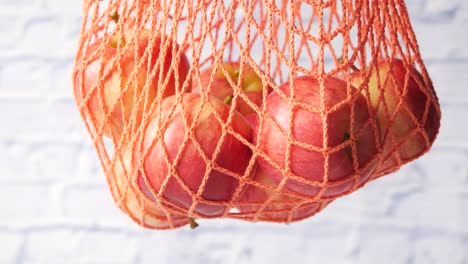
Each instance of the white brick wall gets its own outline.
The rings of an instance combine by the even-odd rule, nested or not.
[[[201,227],[194,231],[185,228],[172,231],[150,231],[139,228],[114,206],[95,153],[74,105],[70,77],[80,24],[81,1],[45,0],[0,0],[0,263],[285,263],[413,263],[468,264],[468,147],[468,13],[468,2],[464,0],[408,0],[408,6],[423,56],[440,98],[443,114],[442,127],[437,141],[430,153],[393,175],[369,184],[362,190],[336,202],[314,218],[292,225],[253,224],[230,220],[200,221]]]

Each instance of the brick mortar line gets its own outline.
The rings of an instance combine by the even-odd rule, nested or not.
[[[100,221],[93,220],[85,221],[62,220],[52,220],[46,223],[35,224],[27,223],[21,223],[9,224],[0,223],[0,232],[9,233],[20,233],[43,232],[54,230],[92,231],[111,232],[132,232],[139,233],[151,231],[159,232],[141,228],[132,222],[128,222],[128,224],[110,223],[104,220]],[[310,219],[309,223],[305,222],[293,223],[290,225],[305,225],[303,224],[324,226],[327,228],[333,226],[343,227],[344,230],[351,226],[355,229],[376,229],[380,232],[398,232],[410,234],[424,234],[456,236],[461,238],[468,239],[468,230],[461,230],[454,228],[422,227],[418,226],[411,226],[411,224],[391,224],[395,219],[389,219],[387,223],[375,223],[375,219],[370,218],[368,219],[360,217],[358,220],[351,220],[341,219],[345,221],[340,223],[329,221],[315,221]],[[209,222],[213,220],[198,219],[204,232],[230,232],[242,230],[255,230],[269,233],[272,229],[279,228],[286,230],[289,227],[285,224],[274,225],[266,223],[250,224],[246,222],[227,219],[233,224],[226,224],[219,227],[214,227]],[[305,234],[310,234],[321,233],[321,231],[304,231],[301,226],[291,227],[291,232],[295,233],[298,232]],[[326,232],[326,234],[331,234],[340,235],[332,232]],[[224,219],[216,219],[221,222]],[[196,231],[187,230],[191,232],[198,232]],[[184,228],[178,230],[184,230]]]

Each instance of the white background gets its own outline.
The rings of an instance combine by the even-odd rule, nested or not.
[[[441,131],[431,151],[420,159],[402,168],[399,172],[369,184],[358,192],[340,199],[313,218],[292,225],[254,224],[231,220],[199,221],[202,226],[193,231],[187,228],[171,231],[151,231],[138,227],[114,205],[106,185],[104,175],[74,103],[70,78],[81,22],[81,0],[0,0],[0,263],[286,263],[425,263],[468,264],[468,2],[464,0],[408,0],[408,7],[423,57],[441,102],[443,118]]]

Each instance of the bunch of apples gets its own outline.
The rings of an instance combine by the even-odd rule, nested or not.
[[[146,29],[137,31],[130,27],[109,41],[97,40],[87,51],[84,71],[76,79],[75,92],[78,103],[86,109],[85,119],[102,135],[123,143],[116,153],[111,172],[111,187],[120,206],[132,219],[147,227],[160,229],[180,227],[188,224],[195,225],[193,218],[235,217],[239,219],[284,222],[297,221],[311,216],[323,209],[335,198],[354,191],[373,178],[393,171],[405,163],[418,157],[428,150],[434,141],[439,128],[440,111],[432,85],[413,67],[396,58],[353,73],[346,81],[337,77],[298,76],[276,87],[256,65],[238,61],[219,62],[205,70],[192,69],[187,56],[176,42],[166,35],[151,36]]]

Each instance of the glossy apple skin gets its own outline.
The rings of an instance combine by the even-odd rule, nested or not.
[[[172,229],[184,226],[189,223],[189,217],[173,213],[169,213],[170,209],[165,211],[154,201],[146,197],[140,190],[136,183],[132,179],[133,168],[132,153],[129,149],[124,148],[121,153],[117,158],[112,169],[112,173],[109,178],[109,185],[113,194],[114,200],[124,213],[125,213],[134,221],[138,224],[144,227],[154,229]]]
[[[243,193],[238,202],[239,215],[244,216],[244,218],[260,221],[280,222],[287,223],[299,221],[312,216],[328,205],[328,201],[321,201],[307,202],[302,199],[291,196],[278,193],[274,188],[277,188],[277,184],[258,167],[256,168],[253,179],[258,185],[251,184],[247,184]]]
[[[161,199],[183,210],[188,210],[193,204],[192,198],[197,193],[199,188],[203,188],[199,201],[192,211],[200,217],[213,217],[222,215],[227,208],[226,203],[231,201],[235,192],[239,185],[239,178],[244,176],[252,154],[251,149],[240,140],[228,132],[221,143],[222,126],[220,122],[226,125],[230,109],[221,101],[211,97],[208,102],[203,102],[200,95],[187,93],[182,95],[182,101],[171,111],[176,103],[176,96],[170,96],[163,100],[160,111],[151,118],[145,130],[141,148],[136,148],[135,156],[140,156],[149,150],[148,154],[143,159],[143,166],[138,178],[141,188],[144,182],[151,188],[145,191],[143,186],[142,191],[152,199]],[[246,120],[239,113],[235,112],[230,126],[234,132],[247,141],[251,141],[251,129]],[[219,168],[214,167],[211,171],[207,171],[207,164],[212,159]],[[184,144],[185,135],[189,133],[187,127],[193,126],[193,132]],[[157,137],[158,129],[163,129],[162,137]],[[220,145],[218,154],[214,156],[219,141]],[[201,106],[201,112],[196,120],[197,111]],[[184,125],[184,115],[186,116],[188,126]],[[176,177],[188,188],[186,190]],[[172,171],[170,164],[175,164]],[[179,151],[180,157],[175,161]],[[220,120],[215,117],[215,113],[219,116]],[[164,158],[166,151],[168,160]],[[166,180],[168,185],[162,185]],[[221,172],[223,168],[228,171]],[[181,149],[182,145],[186,146]]]
[[[157,62],[159,56],[163,54],[161,50],[161,38],[157,36],[152,44],[148,29],[141,30],[138,39],[138,44],[134,39],[134,30],[126,29],[123,34],[121,42],[117,42],[119,37],[115,37],[105,46],[101,57],[100,49],[103,44],[102,38],[88,48],[87,53],[81,61],[86,64],[83,74],[77,73],[75,80],[75,95],[78,104],[83,103],[86,96],[90,96],[85,109],[85,118],[98,129],[104,121],[103,135],[119,139],[132,113],[136,110],[136,124],[140,123],[145,104],[147,109],[156,97],[159,89],[162,94],[162,98],[172,95],[181,90],[189,72],[190,65],[188,59],[184,53],[175,61],[177,71],[171,68],[171,64],[175,58],[172,53],[173,44],[168,46],[161,66]],[[169,76],[168,81],[165,87],[159,83],[160,74],[163,78]],[[126,49],[120,60],[116,60],[116,56],[121,49]],[[187,82],[187,90],[191,91],[191,83]],[[150,79],[151,71],[155,71],[154,78]],[[143,98],[137,106],[136,102],[137,98]],[[145,86],[148,82],[148,87],[145,93]],[[146,50],[152,50],[145,55]],[[101,83],[100,76],[104,76]],[[175,44],[176,51],[179,45]],[[99,97],[101,93],[103,102]],[[160,83],[164,84],[164,78]],[[178,76],[176,82],[176,71]],[[109,114],[108,120],[105,117]],[[138,63],[139,67],[135,67]]]
[[[325,198],[339,196],[352,191],[366,182],[373,171],[379,156],[376,146],[376,141],[379,137],[379,131],[373,128],[366,99],[360,94],[356,93],[355,100],[340,104],[347,99],[347,83],[339,79],[328,76],[324,81],[324,107],[321,106],[320,85],[317,79],[309,76],[302,76],[293,80],[295,92],[295,102],[302,105],[295,106],[294,115],[290,119],[290,111],[292,104],[282,97],[278,91],[271,92],[266,101],[266,116],[263,121],[253,126],[253,134],[254,142],[264,154],[257,159],[259,167],[278,184],[284,179],[288,169],[295,178],[290,177],[286,178],[285,190],[309,197],[316,197],[320,192],[320,197]],[[290,145],[290,152],[289,165],[286,165],[287,136],[290,122],[292,123],[292,138],[296,143]],[[324,136],[328,139],[328,150],[336,149],[329,156],[327,165],[324,153]],[[280,86],[280,92],[286,97],[290,95],[291,89],[289,82]],[[322,110],[327,112],[327,129],[324,135],[324,117],[319,114]],[[354,107],[353,128],[351,132],[351,107]],[[352,145],[355,145],[356,155],[352,154]],[[328,174],[325,175],[325,166],[328,165]],[[353,134],[354,142],[348,140]],[[332,107],[336,107],[334,111],[329,111]],[[308,149],[312,147],[317,149]]]
[[[242,74],[242,80],[240,80],[240,64],[237,62],[226,62],[216,68],[212,67],[201,72],[200,75],[200,83],[195,79],[193,79],[193,86],[195,91],[202,92],[208,92],[209,95],[219,99],[229,104],[233,103],[230,98],[234,95],[234,90],[228,79],[230,79],[235,86],[240,82],[240,87],[250,102],[260,107],[263,101],[263,90],[267,89],[267,94],[272,91],[270,86],[264,86],[260,77],[249,64],[244,64],[244,70]],[[239,95],[236,110],[245,116],[256,111],[243,99]],[[225,69],[228,74],[227,77],[221,67]],[[212,75],[214,75],[211,84],[210,82]]]
[[[353,73],[351,77],[352,84],[356,87],[361,87],[364,94],[368,94],[371,103],[374,108],[381,131],[384,159],[376,174],[384,174],[398,170],[401,159],[401,165],[420,156],[430,149],[438,133],[440,125],[440,107],[430,79],[426,82],[421,74],[412,66],[405,67],[404,63],[397,58],[389,62],[381,63],[375,68]],[[370,74],[368,83],[363,87],[364,78],[366,74]],[[407,85],[405,83],[408,76]],[[379,90],[379,82],[381,87]]]

